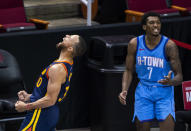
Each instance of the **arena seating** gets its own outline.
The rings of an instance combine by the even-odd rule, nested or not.
[[[182,12],[182,14],[190,15],[189,14],[189,13],[191,10],[191,1],[189,0],[172,0],[170,1],[171,7],[172,8],[177,9]]]
[[[164,16],[179,15],[179,11],[177,9],[169,8],[168,8],[166,0],[154,0],[156,1],[150,0],[126,0],[127,8],[127,10],[125,10],[126,16],[126,22],[133,22],[140,21],[142,15],[146,12],[151,11],[156,12],[161,14],[161,16]]]
[[[26,19],[25,11],[23,3],[23,0],[3,0],[5,1],[1,1],[0,8],[0,32],[5,32],[18,31],[25,30],[40,29],[44,29],[48,28],[48,22],[46,21],[36,19],[32,19],[28,20],[31,22],[27,22],[27,17]]]
[[[24,113],[18,113],[15,109],[14,105],[18,98],[17,96],[17,92],[21,90],[25,90],[24,83],[21,73],[19,69],[19,66],[14,56],[8,52],[4,50],[0,49],[0,117],[0,126],[4,125],[7,122],[17,120],[22,120],[24,115]]]

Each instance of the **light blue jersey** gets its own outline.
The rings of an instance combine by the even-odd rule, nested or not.
[[[165,55],[165,46],[168,40],[168,38],[164,36],[161,36],[161,39],[159,43],[154,49],[150,49],[146,46],[145,41],[145,35],[144,35],[137,37],[137,46],[136,65],[136,71],[140,80],[140,81],[143,85],[152,86],[165,86],[157,82],[159,80],[164,79],[164,76],[167,76],[169,71],[171,70],[170,64],[169,63]]]
[[[133,121],[135,117],[137,117],[139,121],[143,122],[152,120],[155,118],[159,120],[160,121],[165,120],[168,115],[172,115],[175,120],[174,98],[174,88],[173,86],[163,85],[157,82],[160,80],[165,78],[164,77],[165,75],[166,77],[171,69],[170,64],[165,55],[165,47],[168,41],[167,37],[161,35],[161,39],[157,46],[153,49],[149,49],[146,45],[145,40],[145,35],[140,35],[142,36],[137,37],[137,42],[136,63],[136,72],[140,81],[136,89],[135,93],[134,116]]]

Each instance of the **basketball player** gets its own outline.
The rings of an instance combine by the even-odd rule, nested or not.
[[[137,131],[150,131],[150,124],[152,120],[156,118],[159,121],[160,131],[173,131],[174,129],[175,112],[174,97],[174,86],[181,84],[182,80],[182,76],[181,65],[179,57],[178,49],[174,42],[170,40],[165,36],[160,34],[161,26],[161,22],[160,15],[153,12],[149,12],[144,14],[141,21],[142,27],[146,34],[137,37],[132,39],[128,45],[128,54],[126,58],[126,69],[123,75],[122,87],[122,91],[119,95],[119,99],[122,104],[126,105],[126,98],[130,84],[132,80],[132,74],[135,67],[139,80],[140,80],[138,84],[135,92],[134,115],[133,121],[136,120],[137,126]]]
[[[60,50],[60,54],[59,58],[42,71],[34,89],[32,93],[33,94],[28,94],[27,92],[23,91],[18,92],[19,101],[16,102],[15,107],[15,108],[18,112],[22,112],[27,111],[27,113],[26,117],[22,123],[20,128],[19,131],[55,131],[55,129],[58,119],[59,115],[59,111],[58,104],[59,103],[65,98],[68,91],[72,73],[73,58],[81,55],[85,52],[86,48],[86,44],[82,37],[78,35],[66,35],[63,39],[63,41],[57,44],[57,48]]]

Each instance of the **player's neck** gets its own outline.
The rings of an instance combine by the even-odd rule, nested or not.
[[[58,59],[58,61],[65,61],[72,62],[73,61],[73,57],[71,56],[72,55],[67,52],[64,52],[62,50]]]
[[[149,45],[154,46],[158,44],[161,38],[161,35],[155,36],[150,35],[146,35],[145,38],[146,44]]]

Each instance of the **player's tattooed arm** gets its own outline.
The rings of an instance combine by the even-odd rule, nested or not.
[[[183,80],[182,75],[182,71],[181,62],[179,56],[179,52],[178,48],[175,43],[171,40],[170,39],[166,45],[165,51],[167,59],[169,60],[172,70],[174,73],[174,78],[172,79],[168,78],[171,76],[166,76],[169,77],[165,79],[170,79],[169,84],[170,85],[176,86],[181,84],[182,80]]]

